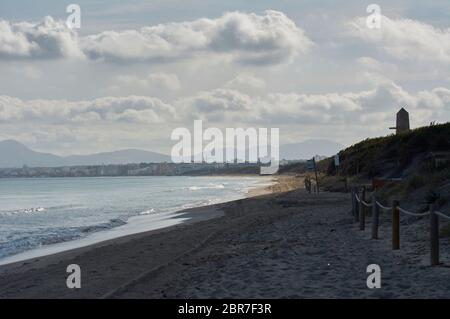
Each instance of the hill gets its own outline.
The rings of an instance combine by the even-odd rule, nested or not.
[[[0,168],[17,168],[25,165],[31,167],[52,167],[65,166],[88,165],[115,164],[140,163],[153,163],[170,162],[170,156],[154,152],[133,149],[129,149],[110,152],[106,152],[87,155],[59,156],[52,154],[33,151],[24,145],[14,140],[5,140],[0,142]]]
[[[320,162],[319,167],[326,176],[322,179],[322,184],[327,190],[340,189],[336,187],[344,176],[349,185],[369,184],[375,179],[381,180],[384,186],[380,188],[379,195],[388,202],[394,199],[402,201],[404,207],[410,206],[416,209],[420,206],[422,210],[427,209],[427,204],[431,202],[437,202],[438,206],[450,210],[450,123],[417,128],[404,133],[382,137],[366,139],[339,152],[340,160],[339,177],[334,164],[334,159],[330,157]]]
[[[156,163],[171,162],[171,157],[167,155],[154,152],[136,149],[129,149],[85,155],[60,156],[48,153],[37,152],[14,140],[5,140],[0,142],[0,168],[18,168],[23,166],[34,167],[50,167],[69,166],[113,164],[146,163]],[[303,142],[283,145],[280,148],[280,158],[289,160],[298,159],[307,159],[317,154],[328,156],[334,154],[343,147],[341,144],[326,140],[308,140]]]
[[[58,156],[52,154],[46,153],[36,152],[28,148],[24,145],[16,141],[12,140],[5,140],[0,142],[0,168],[9,168],[20,167],[24,165],[33,166],[57,166],[61,164],[62,158]]]
[[[369,178],[377,177],[384,178],[402,178],[425,170],[430,167],[427,159],[431,153],[435,153],[450,152],[450,123],[445,124],[435,125],[415,129],[405,133],[383,137],[367,139],[343,150],[339,152],[340,160],[340,174],[347,176],[351,176],[360,175]],[[334,175],[336,172],[333,159],[329,158],[320,165],[325,165],[329,175]]]

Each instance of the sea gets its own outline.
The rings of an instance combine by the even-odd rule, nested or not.
[[[151,176],[149,177],[101,177],[59,178],[10,178],[0,179],[0,265],[68,250],[127,235],[165,227],[185,222],[189,219],[182,213],[185,209],[245,198],[252,188],[270,184],[270,178],[237,176],[179,177]]]

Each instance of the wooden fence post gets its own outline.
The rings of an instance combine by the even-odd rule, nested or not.
[[[374,190],[372,197],[372,239],[378,239],[378,234],[379,216],[379,208],[377,204],[376,194],[376,190]]]
[[[356,223],[359,222],[359,205],[357,199],[356,201],[356,197],[354,197],[355,205],[355,221]],[[358,193],[358,189],[356,186],[354,189],[355,195],[359,194]]]
[[[316,184],[317,195],[319,195],[319,181],[318,179],[317,164],[314,156],[313,159],[315,172]]]
[[[392,212],[392,250],[396,250],[400,249],[400,213],[398,207],[399,207],[399,203],[398,199],[393,201]]]
[[[430,204],[429,208],[430,214],[430,253],[431,265],[434,266],[439,264],[439,217],[438,215],[434,213],[434,205]]]
[[[312,192],[312,188],[311,190],[312,184],[311,179],[308,175],[308,190],[310,195]]]
[[[355,215],[356,210],[355,207],[355,192],[353,187],[352,186],[351,193],[351,197],[352,211],[351,211],[353,218]]]
[[[363,203],[361,202],[365,201],[366,188],[364,187],[363,186],[362,194],[360,199],[359,208],[359,213],[360,215],[359,220],[360,224],[359,225],[360,230],[365,230],[365,207]]]

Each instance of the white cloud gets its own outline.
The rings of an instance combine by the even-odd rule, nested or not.
[[[130,30],[118,32],[110,31],[83,38],[82,45],[86,53],[92,58],[103,58],[109,60],[167,61],[176,60],[203,54],[222,54],[233,61],[242,63],[259,64],[274,64],[288,61],[299,53],[304,53],[311,47],[312,43],[304,34],[303,30],[297,27],[294,22],[281,12],[273,11],[266,11],[264,15],[248,14],[237,12],[230,12],[217,19],[210,19],[204,18],[189,22],[161,24],[154,26],[144,27],[139,30]]]
[[[400,60],[407,60],[431,62],[450,63],[450,29],[441,29],[419,21],[408,19],[391,19],[382,15],[381,29],[369,29],[366,25],[366,17],[355,18],[349,25],[351,34],[369,43],[376,45],[379,49]]]
[[[283,13],[275,11],[265,11],[263,15],[229,12],[216,19],[203,18],[188,22],[162,24],[144,27],[137,30],[107,31],[82,37],[66,27],[62,21],[56,21],[49,17],[45,18],[44,22],[37,24],[0,21],[0,57],[13,58],[47,58],[80,57],[86,56],[92,59],[127,62],[133,61],[160,62],[178,60],[207,55],[218,55],[230,61],[247,64],[276,64],[290,61],[295,56],[305,52],[311,47],[312,43],[300,28]]]
[[[262,79],[255,76],[251,74],[245,73],[240,73],[233,79],[227,82],[225,85],[228,88],[240,90],[257,90],[264,89],[266,86],[266,82]]]
[[[261,64],[279,63],[290,59],[299,53],[303,53],[309,49],[312,44],[311,40],[306,37],[302,29],[298,28],[293,21],[288,18],[284,13],[276,11],[265,11],[265,15],[261,16],[254,14],[246,14],[235,12],[226,14],[220,18],[215,20],[214,27],[210,29],[212,36],[209,41],[209,47],[221,52],[236,52],[235,59],[241,62]]]
[[[382,62],[371,57],[364,56],[357,59],[357,63],[365,69],[371,72],[375,72],[393,74],[398,72],[399,71],[397,66],[391,63]]]
[[[394,124],[395,114],[399,108],[405,106],[410,112],[412,127],[426,125],[433,121],[442,121],[450,118],[450,89],[441,87],[413,92],[408,91],[386,78],[374,77],[371,89],[353,92],[317,94],[287,93],[274,93],[252,96],[233,89],[215,89],[180,98],[171,104],[150,96],[107,97],[81,101],[51,100],[24,100],[7,96],[0,96],[0,120],[2,124],[4,136],[19,136],[24,140],[26,136],[19,132],[27,132],[28,139],[34,132],[44,139],[42,132],[56,132],[63,127],[68,145],[80,144],[81,149],[95,149],[95,145],[108,145],[108,149],[130,146],[126,144],[119,145],[119,140],[143,145],[157,137],[159,141],[168,140],[171,129],[180,126],[191,127],[194,119],[201,119],[205,121],[205,127],[279,127],[283,139],[293,135],[306,134],[323,138],[354,141],[358,139],[359,134],[374,136],[389,133],[388,128]],[[79,134],[78,140],[70,137]],[[46,144],[35,140],[34,144]]]
[[[176,91],[180,89],[181,85],[177,75],[170,73],[151,73],[146,76],[142,77],[134,75],[121,75],[117,76],[114,80],[114,84],[108,87],[105,91],[112,93],[120,93],[124,91],[129,91],[134,93],[147,91],[147,95],[150,92],[157,93],[155,92],[165,91],[169,92],[172,91]]]
[[[425,125],[432,121],[450,118],[450,90],[445,88],[437,88],[427,91],[409,92],[393,82],[385,81],[377,84],[373,89],[357,92],[352,92],[337,94],[306,95],[293,93],[289,94],[270,94],[269,103],[265,104],[265,113],[262,117],[269,122],[282,124],[291,123],[313,126],[323,124],[339,127],[343,130],[354,130],[359,126],[363,126],[374,131],[383,132],[388,126],[394,122],[394,115],[400,107],[406,107],[411,113],[411,119],[414,126]]]
[[[255,116],[257,116],[257,112],[252,112],[255,106],[255,100],[249,96],[236,90],[226,89],[217,89],[210,91],[206,91],[198,93],[191,97],[182,98],[175,102],[178,111],[185,115],[183,116],[190,120],[199,119],[216,122],[221,122],[229,124],[235,122],[251,122],[255,120]]]
[[[105,97],[96,99],[89,101],[81,101],[75,102],[63,100],[36,100],[24,101],[20,99],[2,95],[0,98],[0,122],[7,123],[38,123],[55,124],[74,123],[80,125],[87,123],[106,122],[155,123],[161,123],[174,118],[175,114],[174,108],[158,99],[151,97],[134,96],[124,97]]]
[[[180,117],[184,114],[188,114],[185,119],[201,119],[215,123],[234,126],[243,124],[252,125],[275,126],[279,127],[294,125],[301,129],[302,126],[315,126],[328,125],[350,131],[356,127],[361,126],[369,127],[373,130],[381,132],[392,123],[395,114],[399,108],[404,106],[411,111],[411,117],[414,125],[423,125],[435,120],[450,118],[450,90],[442,87],[429,90],[410,92],[385,77],[378,76],[372,78],[372,89],[353,92],[317,94],[285,93],[270,93],[266,95],[252,96],[236,90],[224,89],[202,92],[191,97],[179,99],[176,104]],[[385,119],[392,119],[388,123]],[[376,119],[371,122],[367,119]]]
[[[280,125],[296,123],[300,125],[330,124],[337,125],[359,125],[373,114],[384,114],[392,116],[399,107],[406,106],[419,123],[447,118],[450,112],[450,89],[439,87],[434,89],[415,92],[409,92],[388,79],[376,78],[379,82],[374,84],[373,89],[355,92],[318,94],[282,93],[272,93],[262,96],[252,96],[233,89],[216,89],[181,98],[171,104],[156,98],[147,96],[107,97],[84,101],[48,100],[31,100],[27,101],[7,96],[0,96],[0,123],[31,123],[88,125],[98,123],[181,123],[188,124],[196,118],[233,127],[239,123],[251,124],[266,123]],[[382,124],[374,122],[374,127]],[[425,118],[419,114],[426,114]]]
[[[56,21],[50,17],[46,17],[42,23],[34,24],[25,22],[17,23],[12,23],[2,20],[0,22],[0,57],[7,58],[17,58],[21,59],[32,58],[44,59],[57,58],[82,58],[84,55],[80,49],[78,43],[78,37],[76,33],[66,27],[62,21]]]

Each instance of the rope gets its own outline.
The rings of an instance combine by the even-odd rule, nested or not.
[[[355,193],[355,197],[358,202],[361,203],[367,207],[371,207],[373,205],[371,204],[370,204],[359,198],[359,197],[357,193]]]
[[[374,205],[372,203],[368,203],[363,200],[361,200],[361,203],[367,207],[371,207]]]
[[[376,201],[376,204],[381,208],[385,210],[392,210],[392,207],[388,207],[381,204],[380,202]]]
[[[422,217],[430,214],[430,210],[424,213],[414,213],[406,210],[398,206],[398,210],[403,213],[412,216]],[[358,194],[355,193],[355,197],[358,202],[361,203],[367,207],[372,207],[374,203],[368,203],[363,200],[359,198]],[[393,207],[383,206],[380,202],[376,201],[375,204],[379,206],[381,209],[388,210],[392,210]],[[444,214],[438,211],[433,212],[439,216],[444,218],[450,220],[450,216]]]
[[[424,213],[416,213],[410,212],[406,210],[399,207],[398,208],[399,211],[408,215],[415,216],[419,217],[428,215],[430,212],[428,211]]]
[[[450,220],[450,216],[444,214],[438,211],[434,211],[435,214],[446,219]]]

